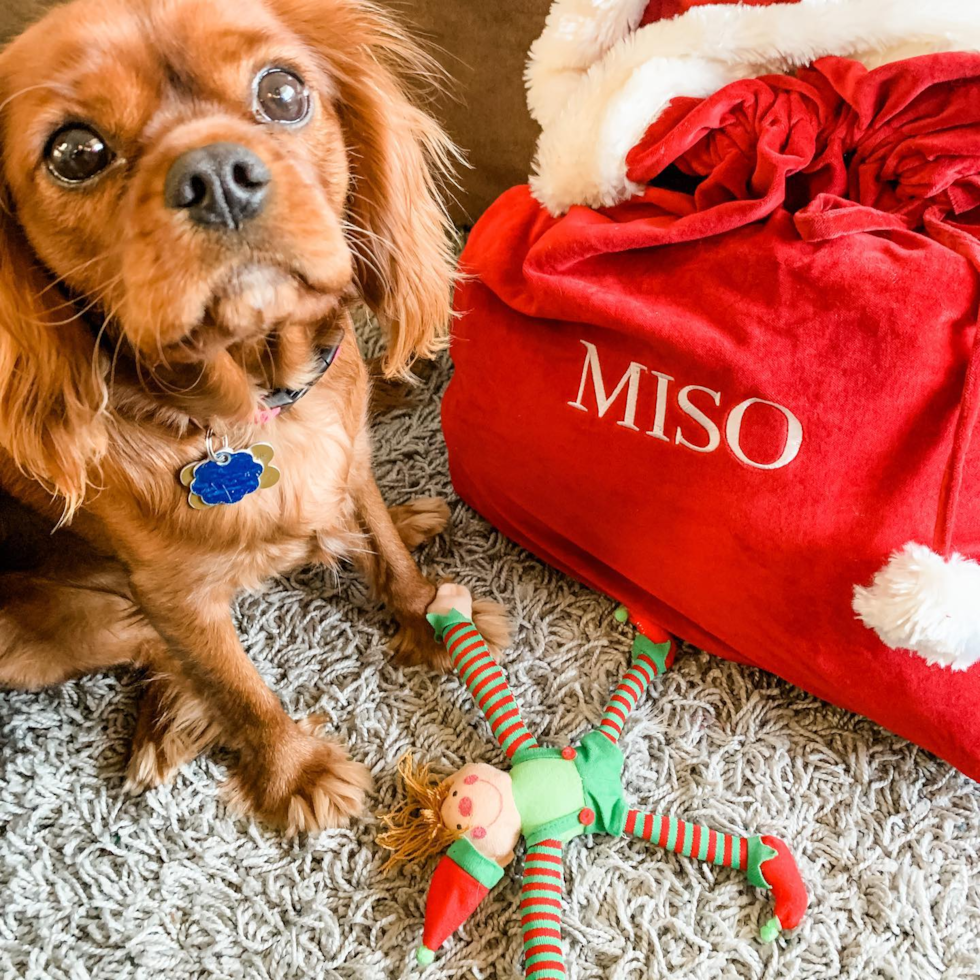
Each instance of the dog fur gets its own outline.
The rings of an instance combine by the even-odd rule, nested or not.
[[[370,381],[352,332],[351,305],[366,301],[386,331],[385,377],[404,377],[415,357],[429,357],[443,346],[454,264],[438,187],[454,153],[449,140],[412,96],[433,65],[384,13],[364,0],[77,0],[54,11],[0,53],[0,489],[6,496],[0,511],[0,686],[35,689],[87,672],[128,664],[146,673],[128,778],[131,790],[151,788],[215,742],[233,751],[229,796],[240,808],[290,832],[341,825],[361,809],[370,776],[341,746],[319,734],[323,719],[292,720],[260,678],[240,645],[228,610],[235,595],[295,566],[350,560],[362,570],[400,624],[392,646],[402,662],[444,664],[423,615],[435,592],[407,550],[441,532],[449,516],[443,500],[422,500],[388,510],[372,476],[367,421]],[[187,150],[218,142],[239,143],[259,156],[272,174],[271,195],[261,216],[233,235],[198,228],[164,204],[164,185],[172,162]],[[231,506],[192,511],[177,474],[204,455],[208,427],[236,448],[269,441],[283,480]],[[106,171],[83,187],[63,187],[47,172],[44,149],[59,127],[80,121],[96,128],[117,156]],[[301,74],[313,97],[313,118],[299,129],[257,121],[251,104],[253,80],[266,67],[283,65]],[[347,336],[331,369],[291,410],[260,424],[262,394],[276,387],[299,388],[310,379],[314,351],[339,325]],[[484,634],[505,643],[506,619],[486,602],[478,610]]]

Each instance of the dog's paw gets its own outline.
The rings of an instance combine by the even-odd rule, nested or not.
[[[451,518],[449,506],[443,498],[433,497],[425,497],[413,500],[408,503],[389,508],[391,519],[403,542],[410,551],[443,532]]]
[[[314,734],[325,723],[323,718],[312,716],[298,723],[288,739],[279,747],[271,746],[267,758],[261,763],[243,760],[226,786],[229,802],[239,810],[254,815],[261,821],[290,835],[348,826],[364,809],[365,796],[372,786],[372,779],[368,768],[352,760],[343,746]]]
[[[437,638],[431,626],[424,616],[416,617],[402,616],[399,621],[399,628],[391,642],[394,662],[400,666],[425,666],[438,671],[448,671],[452,663],[445,647]],[[511,628],[509,617],[502,605],[491,599],[479,598],[473,600],[473,621],[486,641],[493,657],[497,659],[510,644]]]
[[[140,703],[140,712],[128,762],[124,790],[135,795],[172,781],[180,767],[196,758],[214,742],[220,730],[201,703],[177,690],[165,678],[149,681]]]
[[[189,752],[181,752],[166,739],[159,742],[149,741],[133,744],[126,772],[124,791],[131,795],[139,795],[146,791],[171,782],[180,766],[194,758]]]
[[[494,600],[483,598],[475,598],[473,602],[473,622],[484,638],[494,657],[498,659],[500,653],[510,647],[512,630],[510,618],[504,607]]]
[[[436,639],[432,626],[424,617],[404,617],[400,619],[398,629],[390,644],[394,662],[399,666],[424,666],[440,672],[448,671],[451,665],[449,656],[444,645]]]

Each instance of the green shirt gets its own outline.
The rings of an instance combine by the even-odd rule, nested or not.
[[[549,838],[567,841],[583,833],[604,833],[619,836],[623,833],[628,809],[622,787],[623,754],[620,748],[599,731],[586,734],[575,750],[574,760],[563,758],[561,750],[538,747],[519,751],[515,754],[511,774],[515,803],[522,822],[521,831],[530,844]],[[582,823],[582,816],[585,809],[593,811],[591,823]]]

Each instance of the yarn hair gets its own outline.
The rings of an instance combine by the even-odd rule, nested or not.
[[[445,851],[450,845],[463,836],[463,832],[447,826],[442,819],[440,810],[449,793],[452,777],[440,778],[432,774],[429,764],[416,764],[410,751],[398,763],[398,772],[404,785],[406,797],[405,801],[387,814],[380,816],[385,829],[377,838],[379,844],[391,852],[382,869],[386,872],[404,863],[418,862]]]

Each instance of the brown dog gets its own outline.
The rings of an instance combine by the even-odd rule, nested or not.
[[[360,0],[78,0],[48,15],[0,55],[3,214],[0,218],[0,485],[7,495],[0,530],[8,570],[0,578],[0,686],[34,688],[123,663],[146,667],[148,675],[128,775],[135,790],[158,784],[214,740],[236,751],[232,795],[245,808],[290,831],[339,825],[360,809],[369,774],[335,744],[315,736],[318,719],[291,720],[257,674],[239,643],[228,611],[233,595],[293,566],[352,558],[400,622],[393,648],[405,660],[436,664],[441,656],[423,617],[435,589],[419,572],[407,550],[442,530],[449,513],[443,501],[424,500],[388,510],[372,477],[366,420],[369,383],[347,310],[363,297],[387,330],[386,376],[404,375],[413,359],[439,350],[449,312],[452,258],[436,184],[453,150],[441,130],[406,94],[405,79],[429,74],[430,63],[376,7]],[[235,450],[270,444],[281,480],[232,504],[192,509],[187,486],[195,464],[209,459],[206,436]],[[480,612],[482,631],[502,640],[507,623],[487,604]],[[71,526],[47,540],[36,532],[37,517]],[[12,569],[18,544],[26,568]]]

